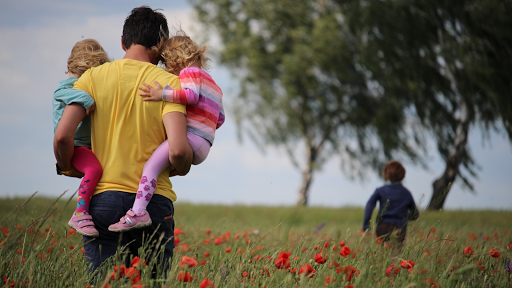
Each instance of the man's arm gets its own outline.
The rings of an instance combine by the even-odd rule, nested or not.
[[[169,160],[171,164],[176,170],[179,175],[185,175],[189,172],[192,161],[193,153],[187,139],[186,120],[186,116],[180,112],[171,112],[163,115],[163,122],[167,135],[169,146]]]
[[[64,171],[70,171],[73,167],[71,161],[74,151],[74,135],[78,126],[85,116],[86,112],[85,108],[80,104],[76,103],[71,104],[66,106],[61,119],[57,127],[54,137],[54,153],[59,167]]]

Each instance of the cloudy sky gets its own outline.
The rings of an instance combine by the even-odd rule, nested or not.
[[[139,1],[82,1],[78,2],[57,0],[33,1],[1,1],[0,9],[0,107],[0,197],[25,197],[36,191],[41,195],[54,197],[66,190],[75,191],[79,183],[78,179],[55,175],[53,150],[52,101],[53,93],[61,80],[66,78],[66,62],[73,45],[83,38],[93,38],[99,41],[113,59],[123,58],[120,40],[124,20],[132,8],[145,4]],[[179,201],[198,203],[265,205],[291,205],[295,203],[300,182],[300,173],[294,168],[281,151],[270,149],[264,154],[249,141],[237,142],[236,128],[229,114],[229,103],[236,90],[236,82],[225,68],[213,63],[211,74],[223,90],[227,109],[227,122],[217,133],[216,141],[207,160],[203,164],[193,167],[189,175],[173,180]],[[512,148],[503,134],[492,133],[490,140],[483,141],[479,130],[475,127],[470,134],[470,146],[480,167],[479,178],[474,180],[476,195],[462,189],[456,184],[448,197],[445,207],[451,209],[512,209]],[[339,160],[333,159],[316,175],[311,189],[310,204],[320,206],[364,206],[369,196],[383,182],[375,175],[370,173],[366,180],[350,180],[341,173]],[[431,195],[431,183],[443,171],[443,165],[431,144],[428,171],[405,162],[408,173],[403,184],[410,189],[416,201],[425,208]],[[153,1],[152,8],[162,8],[170,25],[181,25],[193,38],[201,28],[194,23],[194,14],[187,1]],[[214,37],[209,44],[216,45]]]

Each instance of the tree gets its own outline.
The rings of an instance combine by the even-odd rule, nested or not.
[[[413,161],[419,160],[417,148],[422,146],[419,138],[411,142],[408,133],[402,130],[406,120],[406,102],[384,96],[377,83],[369,81],[368,71],[358,63],[358,43],[346,22],[340,5],[332,1],[248,0],[194,0],[193,4],[201,21],[218,31],[224,46],[221,53],[221,62],[229,67],[240,78],[241,88],[234,107],[239,128],[261,146],[268,145],[284,148],[293,164],[302,171],[302,182],[297,203],[307,205],[308,193],[314,174],[327,159],[337,156],[342,160],[342,168],[352,176],[362,174],[366,168],[381,169],[386,161],[401,153]],[[303,154],[298,152],[297,148],[305,149]]]
[[[433,182],[433,193],[428,209],[442,209],[452,183],[460,177],[464,185],[472,190],[472,183],[461,171],[461,165],[472,176],[476,175],[474,168],[475,163],[467,146],[469,129],[475,125],[498,130],[502,124],[511,139],[512,102],[511,100],[512,38],[508,32],[512,26],[512,20],[508,16],[512,11],[510,2],[472,0],[474,1],[347,1],[356,15],[358,21],[349,21],[353,30],[362,31],[363,38],[367,39],[362,47],[368,57],[363,59],[362,65],[368,69],[374,81],[378,82],[390,97],[396,97],[408,103],[405,107],[412,107],[413,114],[421,121],[422,125],[436,140],[439,153],[446,162],[445,172]],[[377,59],[371,55],[381,55]]]

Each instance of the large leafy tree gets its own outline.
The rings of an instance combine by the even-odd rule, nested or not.
[[[472,158],[467,142],[470,128],[480,124],[486,130],[503,128],[512,140],[512,103],[510,99],[512,90],[512,35],[508,32],[512,26],[512,19],[508,16],[512,11],[512,2],[488,0],[456,1],[419,1],[343,1],[343,5],[350,6],[354,20],[349,22],[353,30],[361,33],[363,55],[369,56],[362,59],[362,65],[371,71],[372,78],[386,90],[386,96],[397,98],[407,102],[406,107],[411,107],[414,114],[435,139],[440,154],[446,162],[445,172],[433,182],[433,194],[428,208],[436,210],[442,208],[452,183],[459,177],[465,186],[472,190],[472,183],[462,171],[461,167],[472,176],[476,175],[474,169],[475,163]]]
[[[279,0],[193,0],[193,4],[201,21],[216,29],[222,40],[221,62],[228,66],[240,80],[241,88],[234,106],[240,130],[246,133],[262,146],[271,145],[283,148],[288,154],[293,164],[302,171],[302,183],[299,191],[298,204],[307,204],[309,190],[314,174],[327,159],[338,156],[341,160],[342,168],[352,176],[359,174],[369,167],[379,170],[385,161],[401,153],[414,161],[419,159],[416,147],[421,147],[421,141],[410,141],[409,133],[402,129],[407,119],[405,102],[397,98],[385,97],[380,85],[369,78],[368,70],[360,65],[358,41],[347,24],[341,6],[332,1],[305,0],[301,1]]]

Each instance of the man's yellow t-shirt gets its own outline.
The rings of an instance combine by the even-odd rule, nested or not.
[[[174,88],[180,89],[179,78],[150,63],[127,59],[120,59],[88,70],[74,83],[74,88],[88,92],[96,102],[96,111],[91,114],[91,130],[92,150],[98,159],[103,169],[103,174],[95,190],[96,194],[106,191],[120,191],[136,193],[144,165],[158,146],[166,140],[166,133],[162,120],[163,115],[172,112],[186,113],[184,105],[160,101],[143,101],[138,88],[144,82],[154,86],[153,80],[157,81],[163,86],[169,85]],[[155,192],[175,202],[176,196],[168,176],[171,168],[167,168],[159,175]]]

